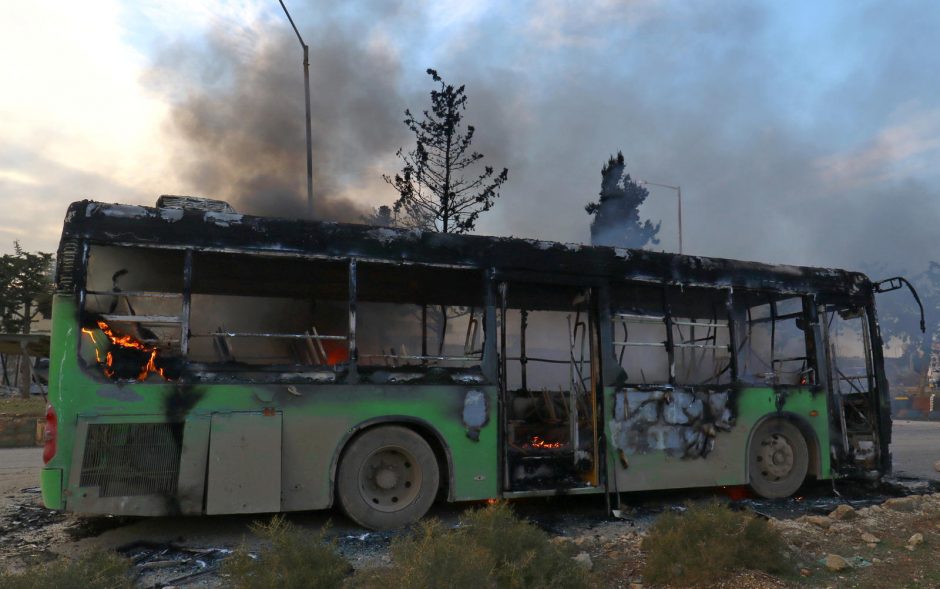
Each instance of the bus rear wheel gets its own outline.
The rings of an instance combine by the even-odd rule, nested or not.
[[[748,450],[749,485],[754,492],[763,498],[779,498],[788,497],[795,493],[803,483],[808,472],[809,456],[807,443],[803,435],[795,425],[788,421],[780,419],[771,419],[761,424],[754,432]]]
[[[436,497],[439,483],[439,470],[434,452],[425,440],[415,432],[402,426],[379,426],[365,432],[353,440],[342,456],[337,474],[337,491],[339,502],[344,512],[353,520],[364,527],[376,530],[393,529],[418,520],[427,512]]]

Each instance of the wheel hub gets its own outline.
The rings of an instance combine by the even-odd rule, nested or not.
[[[398,511],[407,507],[416,499],[421,482],[422,475],[412,454],[399,446],[380,448],[372,453],[364,462],[359,475],[359,489],[364,500],[374,509],[387,512]]]
[[[393,489],[397,484],[399,478],[398,474],[388,467],[379,471],[375,477],[375,481],[378,487],[384,490]]]
[[[766,478],[776,481],[786,477],[794,469],[794,451],[790,441],[784,436],[776,433],[770,435],[761,442],[760,450],[757,456],[757,460],[761,474]]]

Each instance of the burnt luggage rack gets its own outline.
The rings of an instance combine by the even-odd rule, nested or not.
[[[344,335],[320,335],[314,326],[302,333],[282,333],[229,331],[219,328],[214,332],[208,333],[190,334],[188,338],[213,338],[217,352],[224,363],[236,360],[235,353],[229,338],[253,338],[291,340],[303,345],[302,352],[297,355],[304,356],[313,364],[328,364],[328,357],[322,344],[323,340],[338,341],[347,341],[348,337]]]
[[[188,323],[188,307],[184,300],[181,306],[183,310],[180,315],[149,315],[104,313],[99,315],[101,319],[109,324],[132,323],[139,325],[147,325],[160,326],[175,325],[180,326],[180,335],[183,325]],[[86,295],[130,298],[169,299],[184,299],[183,293],[148,291],[94,291],[88,290]],[[146,344],[157,345],[180,344],[182,353],[186,354],[186,338],[178,337],[176,338],[140,338],[139,341]]]

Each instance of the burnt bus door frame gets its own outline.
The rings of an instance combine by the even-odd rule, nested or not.
[[[869,413],[871,432],[877,454],[876,467],[882,475],[891,473],[892,464],[890,445],[892,434],[889,387],[884,372],[883,342],[873,299],[863,301],[847,299],[827,302],[819,307],[825,317],[845,311],[856,313],[861,320],[860,324],[864,358],[866,382],[868,389],[865,399]],[[825,349],[831,409],[836,426],[833,432],[839,436],[831,442],[841,449],[840,456],[833,456],[835,469],[837,463],[846,472],[851,473],[856,466],[845,461],[854,453],[846,429],[844,400],[840,394],[840,388],[835,381],[836,377],[832,372],[838,368],[837,359],[833,356],[831,327],[827,321],[824,327]]]
[[[605,449],[606,437],[603,428],[603,389],[605,381],[601,357],[602,341],[610,338],[610,333],[604,334],[600,315],[605,312],[600,305],[608,300],[607,282],[600,280],[574,276],[554,275],[521,271],[500,271],[494,269],[489,273],[499,316],[498,327],[498,368],[499,414],[498,446],[499,496],[516,496],[554,494],[560,492],[575,494],[579,492],[605,492],[608,472]],[[588,405],[592,408],[593,442],[593,476],[589,487],[570,489],[560,489],[525,491],[512,491],[509,477],[507,456],[509,448],[507,443],[508,415],[507,403],[508,397],[506,338],[506,316],[512,283],[534,286],[566,286],[584,289],[588,293],[587,316],[587,332],[585,336],[589,343],[590,381]]]
[[[877,436],[880,455],[879,466],[883,475],[891,474],[892,470],[892,457],[890,453],[890,445],[892,438],[892,423],[890,405],[890,392],[884,369],[883,342],[874,302],[873,299],[864,306],[868,321],[871,362],[871,368],[874,377],[873,381],[878,390],[874,400],[875,404],[876,420],[878,424]]]

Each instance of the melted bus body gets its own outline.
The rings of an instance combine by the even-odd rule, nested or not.
[[[859,273],[507,238],[449,235],[389,228],[244,216],[222,207],[179,204],[154,208],[81,201],[69,207],[58,257],[42,492],[47,507],[79,512],[136,515],[249,513],[323,509],[338,503],[355,521],[372,528],[395,527],[420,517],[437,497],[450,501],[749,484],[760,495],[777,498],[794,493],[807,477],[878,476],[889,471],[890,414],[872,282]]]

